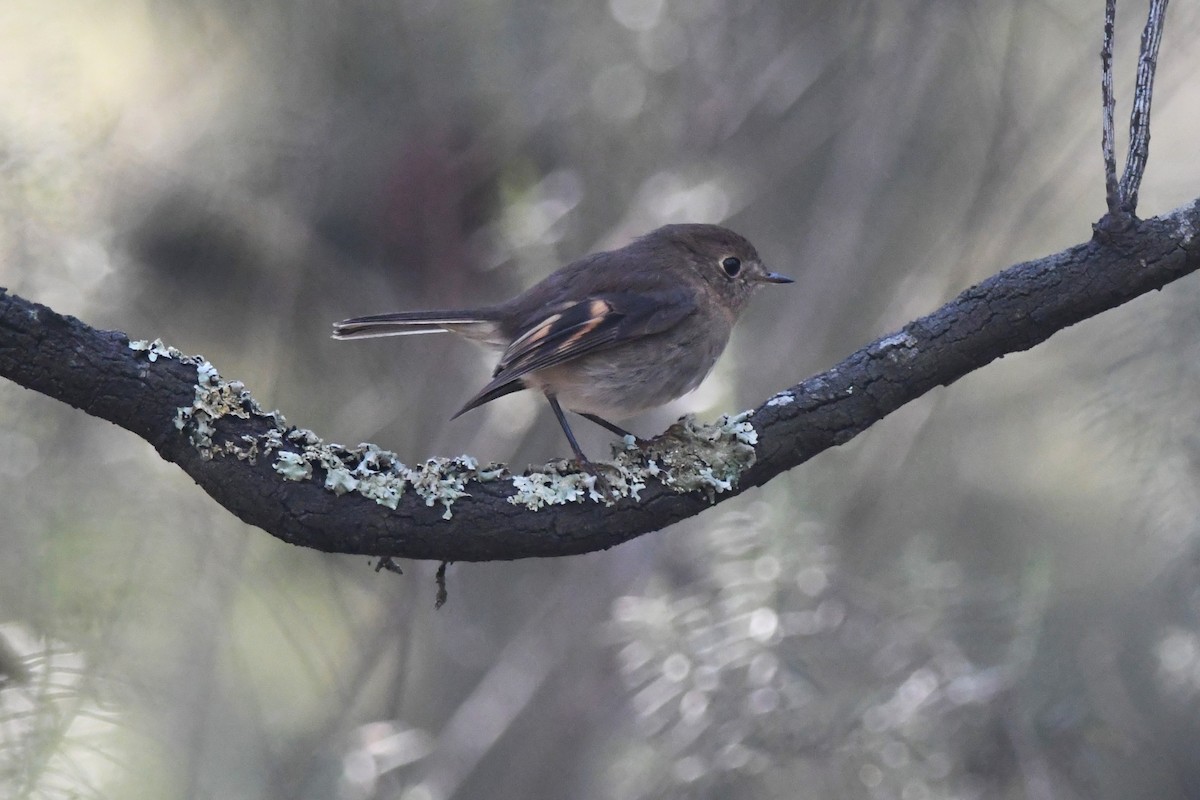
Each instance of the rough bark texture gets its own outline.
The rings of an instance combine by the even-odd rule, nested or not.
[[[1091,241],[1045,258],[1016,265],[967,290],[940,309],[859,350],[833,368],[789,388],[792,402],[761,405],[750,419],[758,434],[757,459],[732,490],[714,495],[701,491],[681,493],[651,481],[636,500],[626,498],[609,507],[589,501],[530,510],[506,501],[515,492],[510,481],[472,482],[453,506],[452,519],[442,519],[443,508],[407,491],[394,511],[357,494],[337,495],[323,487],[323,473],[303,481],[284,480],[267,457],[253,463],[226,456],[206,458],[175,425],[177,408],[189,406],[195,395],[197,367],[174,359],[147,360],[146,353],[131,350],[124,333],[98,330],[0,289],[0,375],[118,425],[149,441],[163,458],[177,464],[226,509],[284,541],[324,551],[450,561],[478,561],[568,555],[604,549],[694,515],[850,439],[895,410],[937,386],[946,385],[1008,353],[1029,349],[1066,327],[1162,286],[1200,268],[1200,247],[1192,233],[1200,227],[1200,201],[1150,221],[1110,215],[1100,222]],[[213,441],[238,441],[242,435],[263,436],[271,426],[267,419],[218,419]]]

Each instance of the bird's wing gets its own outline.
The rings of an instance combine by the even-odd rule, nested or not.
[[[532,372],[565,363],[577,358],[615,345],[666,331],[692,313],[696,307],[694,298],[689,292],[680,289],[659,292],[607,293],[554,309],[549,313],[533,318],[505,350],[493,374],[493,379],[454,416],[524,387],[519,378]]]

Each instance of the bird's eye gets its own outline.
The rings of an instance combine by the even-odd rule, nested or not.
[[[721,266],[725,273],[731,278],[737,276],[741,269],[741,261],[736,257],[725,257],[721,262]]]

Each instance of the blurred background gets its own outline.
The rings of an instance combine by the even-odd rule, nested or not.
[[[580,798],[1167,798],[1200,796],[1200,530],[1200,278],[1191,276],[919,399],[852,442],[697,518],[606,552],[576,558],[451,566],[448,605],[434,611],[434,564],[404,563],[404,576],[375,572],[367,559],[297,550],[237,521],[132,434],[0,381],[0,794],[6,797],[139,798]],[[490,356],[453,337],[332,342],[329,324],[351,315],[504,299],[569,260],[672,221],[723,222],[752,239],[772,267],[799,280],[758,296],[715,373],[698,392],[628,425],[649,436],[688,410],[707,418],[753,406],[1008,265],[1085,241],[1102,210],[1098,2],[692,0],[294,1],[4,0],[0,19],[0,286],[91,323],[201,353],[295,423],[348,446],[371,440],[410,461],[465,452],[522,466],[563,455],[567,447],[544,401],[515,394],[449,423],[447,414],[486,382]],[[1171,6],[1155,94],[1153,140],[1139,211],[1152,217],[1200,195],[1200,7]],[[1123,146],[1143,4],[1120,7],[1116,89]],[[584,449],[603,454],[610,438],[580,424]]]

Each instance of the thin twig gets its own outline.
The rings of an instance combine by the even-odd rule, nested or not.
[[[1154,78],[1165,19],[1168,0],[1151,0],[1147,23],[1142,35],[1133,107],[1130,120],[1130,139],[1129,154],[1120,186],[1124,210],[1134,214],[1136,209],[1140,184],[1147,162],[1150,137],[1150,113]]]
[[[1115,126],[1114,122],[1115,104],[1112,66],[1114,45],[1116,0],[1106,0],[1104,31],[1101,50],[1103,122],[1102,127],[1102,149],[1104,161],[1107,208],[1109,214],[1118,214],[1121,209],[1121,196],[1116,173],[1115,150]]]

